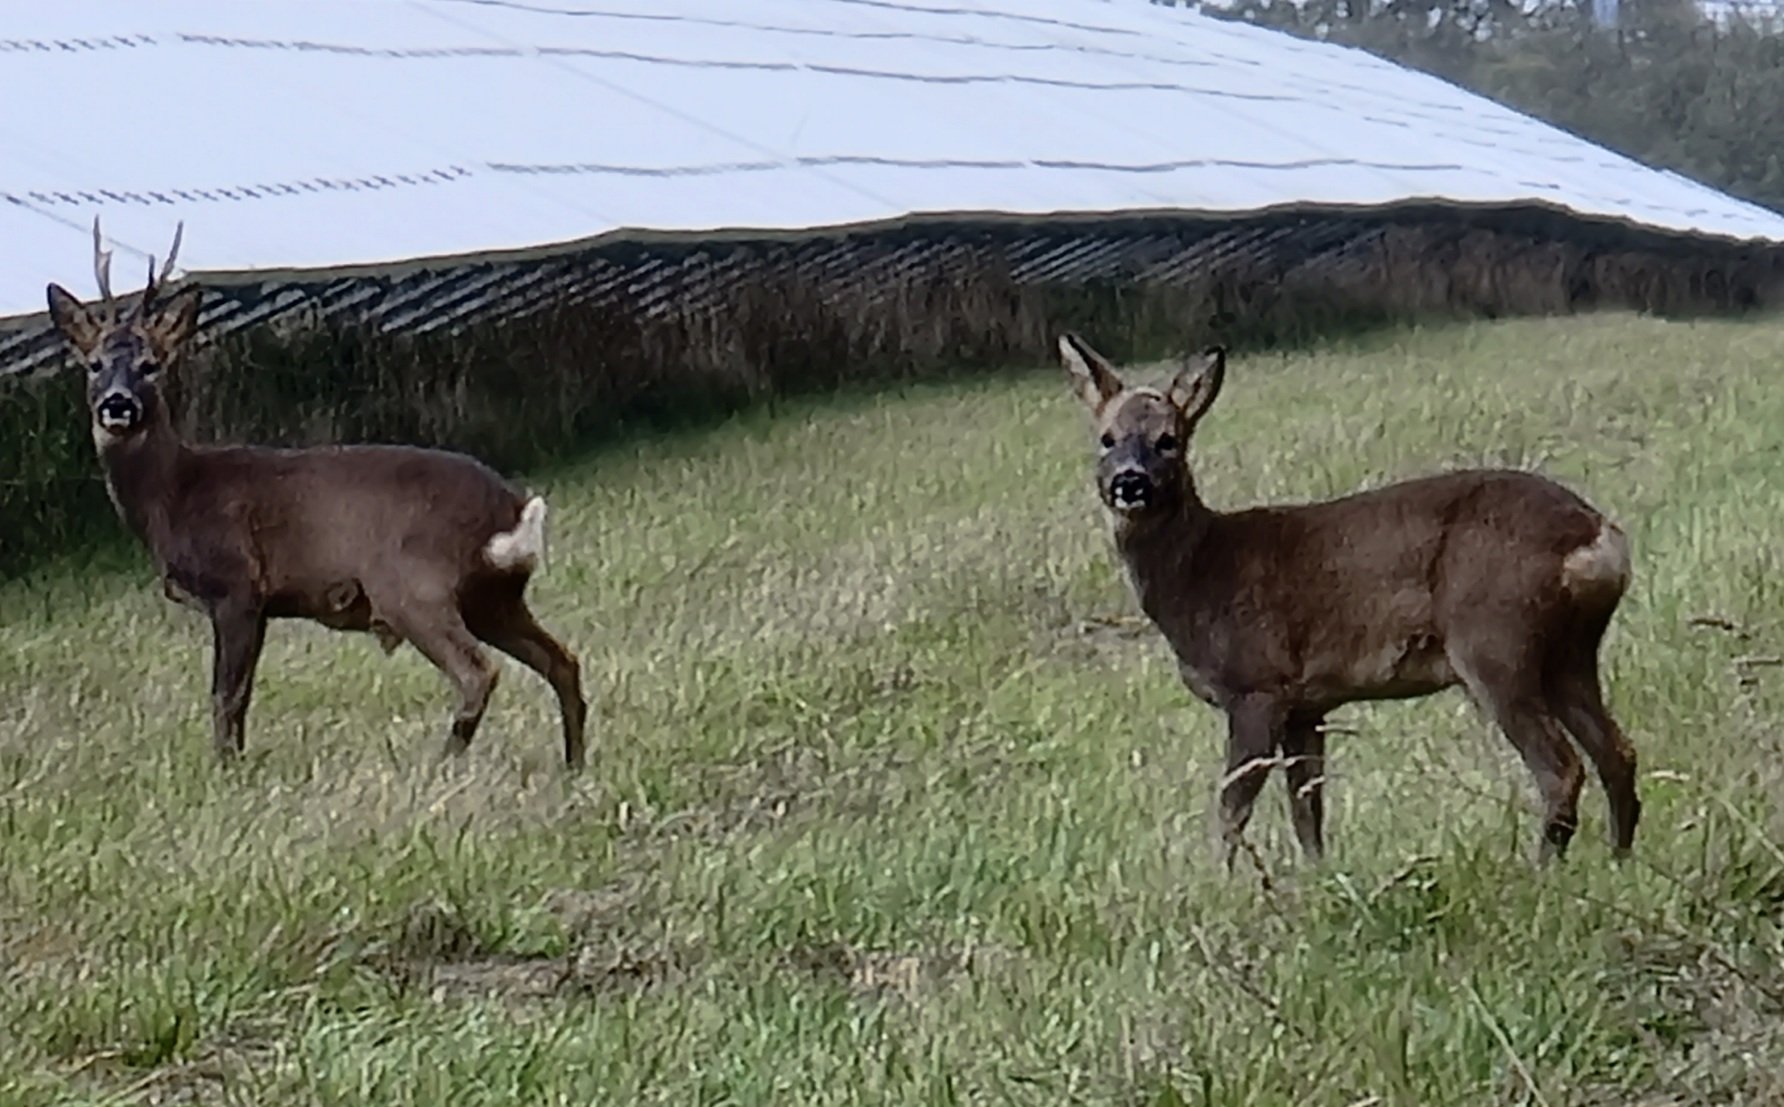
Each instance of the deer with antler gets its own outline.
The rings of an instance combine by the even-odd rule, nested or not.
[[[216,752],[227,761],[244,749],[244,723],[268,619],[303,618],[337,630],[372,632],[388,654],[407,641],[447,676],[459,695],[444,752],[462,755],[478,727],[500,672],[482,648],[490,645],[543,675],[560,701],[564,761],[573,770],[584,764],[586,707],[576,657],[536,622],[523,594],[544,553],[545,500],[518,490],[482,463],[461,453],[395,445],[362,445],[297,449],[189,444],[177,434],[161,394],[161,380],[181,361],[198,328],[202,291],[195,285],[168,292],[184,225],[159,273],[151,257],[148,282],[134,306],[121,305],[110,288],[110,257],[94,219],[94,274],[102,302],[91,307],[54,282],[47,289],[50,319],[85,369],[92,433],[109,493],[124,523],[148,546],[168,598],[204,612],[213,631],[213,735]]]

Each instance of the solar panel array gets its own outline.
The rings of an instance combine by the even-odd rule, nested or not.
[[[1726,240],[1784,243],[1784,217],[1619,156],[1437,80],[1354,51],[1130,0],[381,0],[63,0],[9,10],[0,44],[0,317],[41,313],[46,279],[90,292],[90,221],[103,213],[122,291],[185,221],[182,271],[217,279],[214,322],[230,328],[297,309],[360,313],[380,329],[423,331],[627,287],[648,307],[684,270],[742,262],[718,242],[741,233],[754,241],[899,221],[1188,213],[1232,217],[1282,210],[1358,211],[1422,200],[1475,208],[1529,205],[1650,230]],[[46,357],[40,319],[0,340],[0,372],[32,368]],[[1041,233],[1027,249],[1038,259],[1133,246],[1131,236],[1067,246]],[[590,251],[588,243],[661,242],[664,234],[716,243],[708,249]]]

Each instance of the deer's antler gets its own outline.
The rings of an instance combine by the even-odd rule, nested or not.
[[[102,296],[104,304],[109,308],[113,306],[113,294],[111,289],[109,276],[111,252],[103,249],[99,216],[96,215],[93,223],[94,263],[94,272],[98,288]]]
[[[171,275],[174,268],[183,235],[183,220],[176,224],[176,228],[170,252],[157,275],[154,256],[150,254],[148,278],[143,294],[142,310],[146,311],[151,306],[158,291]]]
[[[177,223],[169,253],[156,280],[157,285],[164,284],[172,274],[180,247],[183,235],[183,220]]]

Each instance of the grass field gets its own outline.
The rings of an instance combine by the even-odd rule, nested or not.
[[[1605,647],[1611,703],[1641,751],[1646,808],[1633,862],[1612,867],[1595,780],[1568,863],[1535,871],[1533,790],[1513,751],[1458,694],[1344,711],[1353,734],[1335,739],[1328,866],[1297,867],[1280,784],[1272,782],[1251,833],[1262,861],[1229,878],[1216,866],[1208,822],[1223,724],[1179,687],[1161,643],[1134,619],[1089,489],[1087,426],[1058,369],[785,407],[701,433],[631,443],[535,479],[553,503],[551,562],[532,590],[540,615],[580,652],[599,718],[592,772],[573,784],[559,776],[555,705],[542,682],[511,664],[467,762],[433,770],[451,702],[443,680],[411,649],[385,659],[370,638],[276,624],[263,662],[243,766],[226,773],[210,761],[206,627],[163,600],[140,554],[0,585],[0,1103],[479,1104],[570,1103],[1623,1104],[1778,1102],[1784,1095],[1784,671],[1762,663],[1784,651],[1784,331],[1778,324],[1669,324],[1620,316],[1390,332],[1317,353],[1238,356],[1192,454],[1214,505],[1321,496],[1457,463],[1532,464],[1579,487],[1631,530],[1638,576]]]

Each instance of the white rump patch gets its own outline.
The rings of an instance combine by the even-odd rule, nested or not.
[[[489,539],[484,548],[484,555],[491,565],[498,569],[531,571],[544,562],[546,544],[544,527],[547,511],[546,504],[542,497],[535,495],[527,500],[522,509],[519,521],[512,530],[497,533]]]
[[[1566,555],[1562,564],[1562,583],[1574,595],[1602,591],[1620,593],[1627,588],[1631,575],[1631,559],[1629,542],[1624,532],[1614,524],[1607,521],[1601,525],[1599,532],[1592,543],[1577,548]]]

